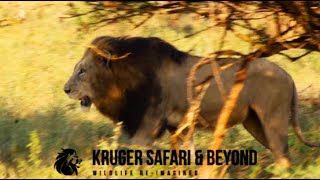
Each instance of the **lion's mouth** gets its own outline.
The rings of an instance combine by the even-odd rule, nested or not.
[[[92,102],[89,96],[85,96],[80,99],[80,103],[82,111],[86,111],[85,112],[90,110],[90,109]]]

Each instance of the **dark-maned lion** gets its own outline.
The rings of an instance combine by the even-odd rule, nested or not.
[[[87,49],[81,60],[76,65],[73,73],[63,89],[70,97],[81,101],[81,107],[85,109],[89,108],[93,103],[100,112],[114,121],[123,121],[124,130],[131,138],[132,143],[143,145],[149,145],[167,129],[173,132],[177,127],[188,108],[186,89],[186,79],[191,68],[200,58],[178,50],[174,47],[161,39],[152,37],[148,38],[138,37],[118,37],[102,36],[93,40],[91,48]],[[271,150],[278,163],[285,165],[290,165],[288,149],[288,127],[290,118],[296,134],[303,143],[309,146],[317,146],[304,140],[297,117],[298,112],[296,87],[291,77],[285,71],[275,64],[263,59],[258,59],[250,63],[246,81],[236,106],[231,115],[228,127],[242,123],[247,130],[262,144]],[[200,115],[210,123],[210,129],[215,128],[215,122],[223,104],[223,100],[217,88],[216,83],[213,79],[201,105]],[[240,63],[235,65],[221,72],[221,77],[227,93],[233,84],[236,70],[240,67]],[[203,67],[197,76],[198,82],[211,73],[211,67]],[[219,64],[224,64],[228,59],[218,61]]]

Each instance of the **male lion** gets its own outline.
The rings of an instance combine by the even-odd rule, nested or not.
[[[186,79],[191,68],[200,58],[178,50],[174,47],[161,39],[153,37],[148,38],[138,37],[118,37],[102,36],[93,40],[91,47],[87,49],[81,60],[76,65],[73,73],[63,89],[70,97],[81,101],[81,108],[88,109],[93,103],[101,113],[115,121],[123,121],[124,130],[131,138],[132,143],[143,145],[149,145],[167,129],[173,132],[181,121],[188,108],[186,89]],[[303,143],[309,146],[317,146],[304,140],[297,117],[298,108],[296,87],[291,77],[285,71],[275,64],[263,59],[258,59],[250,63],[246,80],[235,108],[232,113],[227,127],[242,123],[258,142],[271,150],[277,162],[286,166],[290,166],[288,147],[288,126],[290,118],[296,134]],[[210,126],[206,128],[213,129],[224,102],[218,90],[216,83],[213,79],[201,105],[200,115],[209,122]],[[235,73],[241,64],[236,62],[233,66],[221,72],[221,78],[226,92],[230,91],[235,79]],[[197,75],[198,83],[211,73],[211,67],[203,67]],[[230,59],[223,59],[217,62],[221,65],[231,61]]]

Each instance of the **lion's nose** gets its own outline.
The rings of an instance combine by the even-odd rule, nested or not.
[[[67,88],[64,88],[64,92],[68,94],[69,93],[71,92],[71,89]]]

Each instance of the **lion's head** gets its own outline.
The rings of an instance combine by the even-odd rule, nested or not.
[[[64,87],[64,91],[67,93],[70,98],[80,100],[82,109],[85,111],[91,107],[92,102],[100,98],[102,98],[106,95],[108,87],[113,88],[114,82],[115,80],[111,71],[110,68],[105,68],[110,65],[110,60],[96,53],[94,49],[88,48],[85,53],[81,60],[75,65],[74,70],[70,78]],[[105,41],[107,37],[102,37],[94,40],[92,44],[98,47],[107,54],[112,50],[105,47],[103,42]]]

